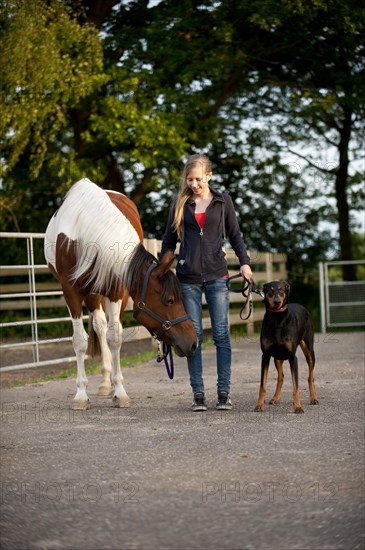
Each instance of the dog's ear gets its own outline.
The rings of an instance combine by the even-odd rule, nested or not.
[[[265,283],[263,287],[263,291],[265,295],[266,294],[271,283]]]
[[[265,305],[266,306],[268,302],[267,303],[268,297],[267,299],[267,294],[269,291],[272,285],[272,283],[270,282],[263,284],[263,297],[262,295],[263,300],[262,301]]]
[[[285,282],[285,290],[288,297],[290,294],[290,284],[287,282]]]

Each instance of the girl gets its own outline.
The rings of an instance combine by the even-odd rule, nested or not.
[[[217,387],[218,397],[216,408],[220,410],[232,409],[230,394],[231,364],[231,349],[228,320],[229,300],[229,291],[226,284],[228,269],[221,241],[228,239],[239,260],[241,275],[247,279],[252,279],[250,261],[241,234],[232,199],[226,192],[220,193],[209,185],[212,175],[211,163],[207,156],[200,154],[193,154],[186,162],[182,175],[180,192],[172,204],[162,244],[161,256],[169,249],[174,251],[179,238],[181,242],[176,271],[181,286],[185,308],[191,318],[197,333],[199,345],[194,355],[187,360],[193,396],[192,410],[197,411],[207,411],[204,389],[201,345],[203,338],[202,311],[202,296],[204,292],[210,315],[213,341],[216,347],[217,367]]]

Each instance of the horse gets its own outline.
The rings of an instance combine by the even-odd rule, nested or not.
[[[179,282],[170,268],[174,258],[173,251],[167,251],[159,261],[143,246],[143,231],[139,213],[135,204],[125,195],[115,191],[104,190],[84,177],[69,189],[60,207],[50,219],[45,233],[44,252],[49,269],[60,282],[73,325],[72,341],[77,363],[76,393],[71,408],[78,410],[87,409],[91,404],[86,390],[88,382],[85,370],[85,358],[87,354],[93,355],[96,333],[101,354],[101,367],[102,381],[98,389],[98,395],[108,395],[112,392],[112,401],[115,407],[130,407],[130,401],[123,385],[123,377],[120,366],[120,354],[123,330],[121,319],[129,297],[133,300],[134,309],[133,316],[158,340],[172,347],[178,356],[190,357],[197,348],[197,336],[191,320],[184,308]],[[90,339],[84,327],[83,319],[83,303],[89,311]]]

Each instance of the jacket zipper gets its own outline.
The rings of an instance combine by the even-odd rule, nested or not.
[[[201,240],[200,242],[201,256],[201,269],[203,274],[204,272],[204,261],[203,256],[204,256],[202,248],[203,248],[203,244]],[[208,206],[206,210],[207,211],[211,206],[214,201],[215,203],[215,198],[214,196],[211,202]],[[203,227],[201,227],[200,230],[200,237],[203,237],[204,233],[203,231]],[[203,283],[205,283],[205,278],[202,277]],[[205,224],[205,221],[204,222]]]
[[[202,240],[200,241],[201,257],[201,264],[202,274],[205,273],[204,257],[203,248],[203,244]],[[207,211],[210,207],[214,201],[214,196],[212,200],[210,203],[207,207],[205,213],[206,214],[207,214]],[[203,228],[202,226],[200,229],[200,237],[202,238],[204,235]],[[202,279],[204,284],[206,281],[205,279],[203,275]],[[204,226],[206,218],[206,215],[205,217],[204,222],[203,226]]]

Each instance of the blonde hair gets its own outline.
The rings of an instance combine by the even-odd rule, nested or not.
[[[175,205],[175,210],[174,219],[172,225],[172,229],[177,232],[180,240],[182,236],[182,228],[184,207],[188,198],[192,196],[193,192],[187,184],[186,180],[192,169],[198,164],[202,165],[203,172],[206,176],[212,173],[212,166],[211,162],[207,156],[203,154],[193,154],[186,161],[181,177],[180,190]]]

